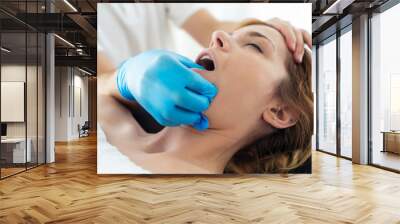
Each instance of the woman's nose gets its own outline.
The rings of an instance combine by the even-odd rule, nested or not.
[[[214,32],[213,32],[211,41],[210,46],[212,48],[218,48],[224,51],[229,51],[232,44],[231,45],[230,35],[223,31],[216,31]]]

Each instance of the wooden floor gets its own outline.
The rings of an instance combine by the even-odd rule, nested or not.
[[[26,170],[25,166],[24,168],[1,168],[1,176],[2,178],[5,177],[21,172]]]
[[[373,155],[373,163],[379,165],[393,169],[398,170],[400,170],[400,154],[397,154],[389,152],[383,152],[376,150]]]
[[[18,167],[8,167],[6,168],[2,167],[1,170],[1,178],[5,178],[12,175],[25,171],[28,169],[36,168],[37,164],[30,163],[32,164],[27,163],[27,167],[25,167],[25,164],[19,164]]]
[[[350,161],[341,159],[318,152],[313,153],[313,175],[293,175],[287,178],[278,176],[242,176],[238,177],[206,176],[156,176],[97,176],[96,171],[96,138],[90,137],[80,141],[57,145],[56,156],[57,160],[55,164],[42,166],[0,181],[0,223],[185,223],[386,223],[400,223],[400,175],[368,166],[352,165]]]

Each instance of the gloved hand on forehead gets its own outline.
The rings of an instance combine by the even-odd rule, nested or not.
[[[199,130],[205,130],[209,126],[207,117],[202,114],[209,106],[217,92],[217,88],[197,73],[190,69],[193,68],[204,69],[204,68],[187,58],[172,52],[163,50],[150,50],[142,53],[123,62],[119,67],[117,71],[117,86],[120,93],[126,100],[135,100],[148,112],[149,112],[158,123],[164,126],[169,126],[190,125]]]

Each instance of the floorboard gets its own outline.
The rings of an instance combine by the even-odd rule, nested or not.
[[[292,175],[284,177],[278,175],[230,176],[150,176],[110,175],[100,176],[96,174],[96,138],[93,136],[65,144],[56,144],[56,163],[42,166],[0,181],[0,223],[180,223],[390,223],[400,223],[400,175],[395,173],[368,166],[356,165],[347,160],[341,159],[319,152],[313,152],[313,175]]]

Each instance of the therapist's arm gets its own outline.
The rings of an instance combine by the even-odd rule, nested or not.
[[[204,47],[208,47],[211,39],[211,34],[216,30],[222,30],[227,32],[231,32],[237,27],[238,23],[230,21],[220,21],[217,19],[206,10],[204,9],[200,9],[191,16],[182,24],[182,28],[194,38],[198,42]]]
[[[111,61],[104,53],[100,52],[97,55],[97,71],[98,75],[97,77],[98,83],[101,88],[98,88],[99,95],[103,94],[104,95],[109,95],[115,97],[119,99],[123,99],[122,98],[118,92],[116,87],[115,80],[116,71],[116,67]]]
[[[140,105],[135,101],[129,101],[123,98],[119,92],[116,86],[116,67],[103,52],[98,52],[97,59],[98,65],[97,70],[98,92],[99,102],[107,102],[113,101],[128,108],[131,112],[140,111]],[[100,107],[99,115],[104,115],[99,117],[99,122],[106,126],[102,127],[106,130],[108,126],[104,124],[107,119],[100,119],[105,117],[109,120],[112,120],[116,117],[109,112],[113,109],[107,107],[111,106],[111,104],[104,107]],[[134,119],[130,123],[133,134],[143,135],[145,133],[139,123]],[[130,113],[128,115],[132,117]],[[116,121],[110,122],[112,123]]]
[[[204,9],[200,9],[191,16],[183,23],[182,28],[187,32],[198,42],[204,47],[208,47],[211,37],[212,33],[216,30],[222,30],[228,32],[232,32],[238,27],[239,23],[230,21],[221,21],[217,19],[206,10]],[[266,21],[265,22],[272,26],[279,31],[284,37],[286,41],[287,47],[291,50],[296,61],[300,62],[304,54],[304,43],[308,45],[311,49],[312,43],[311,35],[304,30],[296,28],[286,21],[277,18],[273,18]]]
[[[97,76],[99,86],[102,88],[98,88],[99,95],[103,94],[104,95],[108,95],[113,97],[122,103],[127,106],[135,106],[137,103],[134,101],[129,101],[123,98],[119,92],[117,88],[116,79],[116,72],[117,68],[105,54],[101,52],[100,51],[97,55],[97,59],[98,65],[97,69],[98,77]]]

